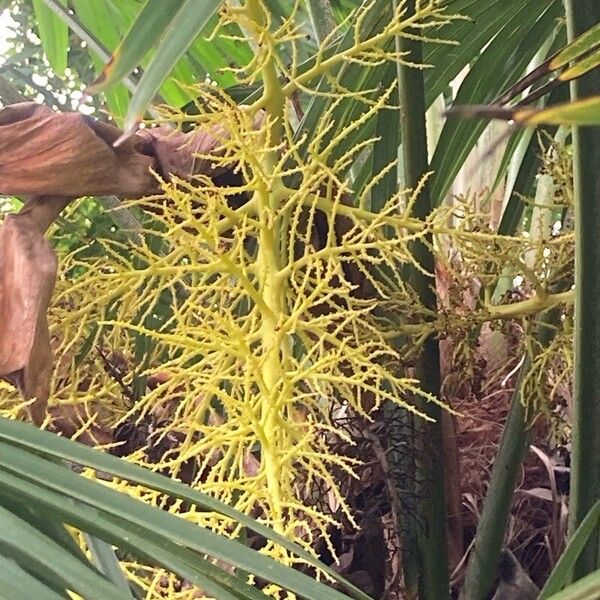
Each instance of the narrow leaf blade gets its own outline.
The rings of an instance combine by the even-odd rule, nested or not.
[[[91,600],[122,600],[122,593],[111,583],[92,569],[90,565],[86,566],[69,552],[37,530],[32,526],[4,508],[0,506],[0,547],[25,564],[35,572],[49,572],[53,575],[52,579],[63,584],[65,588],[71,589]]]
[[[183,0],[171,0],[167,2],[163,0],[148,0],[129,32],[114,52],[109,62],[104,68],[97,79],[88,88],[88,93],[94,93],[106,90],[117,83],[139,65],[147,51],[156,44],[183,4]]]
[[[68,42],[68,26],[45,4],[45,0],[33,0],[33,5],[36,22],[43,49],[54,72],[60,77],[64,75],[67,64]],[[50,0],[65,7],[67,3],[66,0]]]
[[[48,461],[42,461],[21,448],[1,443],[0,466],[3,471],[16,474],[56,492],[81,501],[100,510],[134,523],[139,527],[161,533],[168,539],[202,554],[207,554],[248,571],[312,600],[320,600],[325,589],[330,599],[347,600],[347,596],[324,586],[298,571],[288,569],[268,557],[255,553],[240,552],[245,547],[237,541],[226,539],[211,531],[200,528],[190,528],[187,523],[169,514],[138,502],[127,496],[78,476],[70,470]]]
[[[565,550],[559,559],[552,572],[548,578],[539,596],[539,600],[545,600],[557,594],[566,584],[571,576],[573,568],[583,549],[594,532],[597,532],[598,524],[600,521],[600,500],[598,500],[583,520],[571,538]]]
[[[549,600],[597,600],[600,596],[600,570],[598,570],[579,580],[562,591],[550,597]]]
[[[559,68],[574,60],[600,44],[600,23],[584,33],[569,44],[554,57],[550,63],[550,68],[555,69]]]
[[[33,598],[42,598],[45,600],[64,600],[64,597],[54,591],[46,586],[32,575],[23,569],[13,560],[0,555],[0,587],[5,597],[15,600],[29,600]]]
[[[173,19],[165,32],[160,46],[146,70],[132,99],[125,123],[125,132],[131,132],[143,117],[145,112],[162,84],[177,62],[194,40],[202,31],[221,4],[223,0],[204,0],[201,4],[194,0],[186,0],[179,11]]]
[[[20,447],[24,447],[43,455],[60,458],[103,471],[192,503],[206,510],[223,514],[251,530],[275,542],[309,563],[325,572],[352,592],[355,597],[364,600],[369,600],[368,596],[347,582],[334,570],[323,564],[301,547],[245,514],[212,497],[166,477],[120,459],[114,456],[102,453],[78,443],[52,434],[21,422],[0,418],[0,439]]]

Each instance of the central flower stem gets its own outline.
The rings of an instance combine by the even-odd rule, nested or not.
[[[256,267],[259,289],[264,305],[262,312],[260,332],[262,351],[260,365],[263,388],[260,404],[260,424],[262,431],[262,463],[267,483],[270,510],[274,529],[281,534],[285,533],[283,497],[282,491],[288,484],[280,459],[280,448],[286,448],[282,436],[286,435],[285,429],[280,426],[280,412],[285,405],[284,394],[288,392],[285,379],[284,351],[277,326],[286,317],[286,281],[278,276],[281,266],[281,219],[279,213],[281,198],[273,192],[277,159],[277,147],[282,137],[286,101],[278,78],[274,60],[275,44],[269,33],[269,19],[263,5],[257,0],[247,0],[245,4],[246,15],[254,22],[254,30],[257,34],[257,46],[263,53],[261,69],[264,86],[263,103],[267,121],[264,137],[265,154],[260,158],[260,174],[254,178],[257,182],[253,200],[256,204],[260,223]]]

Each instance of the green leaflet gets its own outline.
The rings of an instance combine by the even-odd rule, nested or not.
[[[557,600],[564,597],[557,594],[569,581],[575,564],[587,542],[590,538],[597,530],[600,519],[600,499],[588,513],[570,539],[565,550],[559,559],[547,580],[539,596],[539,600],[545,600],[550,598],[553,600]],[[572,598],[578,598],[581,596],[573,596],[565,595],[564,600]],[[596,573],[597,583],[600,584],[600,573]]]
[[[49,578],[61,589],[71,589],[89,600],[123,600],[123,594],[116,586],[92,569],[91,564],[87,566],[53,540],[47,537],[31,525],[4,508],[0,506],[0,551],[4,556],[17,559],[36,575]]]
[[[600,44],[600,23],[580,36],[553,57],[550,63],[550,69],[557,69],[578,58],[583,54]]]
[[[600,96],[598,96],[559,105],[549,107],[539,110],[519,110],[514,112],[514,119],[517,123],[529,126],[534,126],[540,124],[569,125],[584,126],[595,126],[600,125]]]
[[[99,76],[88,88],[90,93],[108,89],[117,83],[139,65],[147,51],[156,44],[183,4],[183,0],[171,0],[167,2],[160,0],[148,0],[138,17],[125,37],[117,47],[108,63],[104,68]],[[105,21],[103,25],[108,25]]]
[[[317,560],[302,548],[242,513],[209,496],[180,483],[117,458],[19,422],[0,418],[0,438],[4,450],[0,455],[0,469],[5,468],[13,470],[17,455],[11,456],[9,444],[32,450],[43,456],[64,459],[98,469],[193,503],[205,510],[214,511],[229,517],[246,527],[278,543],[306,561],[322,569],[352,592],[354,598],[369,600],[368,596],[346,582],[340,575]],[[102,486],[94,486],[93,482],[80,478],[70,471],[57,471],[58,467],[45,461],[38,468],[19,451],[18,456],[37,471],[33,478],[37,483],[44,482],[46,489],[58,487],[57,480],[50,475],[50,471],[68,485],[75,497],[83,500],[85,489],[89,495],[86,502],[103,499],[103,505],[110,508],[110,514],[118,516],[117,503],[127,510],[130,516],[134,506],[140,515],[142,511],[147,516],[141,517],[141,525],[151,523],[154,532],[158,532],[157,524],[146,520],[154,509],[119,494]],[[286,568],[258,554],[247,563],[243,556],[241,567],[251,572],[256,572],[252,565],[261,564],[268,569],[261,568],[262,576],[273,581],[273,575],[286,573]],[[181,532],[185,531],[185,537],[199,535],[197,530],[190,531],[181,520],[160,510],[153,516],[161,521],[167,519]],[[293,570],[294,581],[309,579],[313,585],[318,583]],[[228,543],[235,544],[235,548],[243,547],[239,543],[228,540],[222,540],[218,543],[223,550]],[[330,599],[347,597],[325,587]],[[222,556],[224,560],[236,564],[238,559],[228,552],[228,557]],[[171,530],[165,539],[175,542],[177,533]],[[322,584],[318,584],[316,599],[322,598]],[[216,534],[204,532],[212,540]],[[55,505],[65,508],[64,501]],[[189,549],[194,544],[184,543]],[[121,522],[125,513],[121,513]],[[303,595],[309,597],[304,590]]]
[[[32,0],[37,26],[43,49],[54,72],[59,76],[63,76],[67,65],[68,41],[68,27],[46,4],[53,3],[66,7],[68,1],[64,0]]]
[[[125,123],[125,132],[131,132],[142,118],[157,92],[177,62],[204,28],[221,4],[222,0],[206,0],[200,4],[195,0],[185,0],[181,8],[170,22],[162,23],[166,27],[158,48],[144,74],[133,96]]]

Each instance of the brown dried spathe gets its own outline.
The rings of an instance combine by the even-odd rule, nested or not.
[[[136,198],[159,193],[160,187],[153,170],[166,180],[173,176],[188,180],[197,174],[212,176],[218,173],[208,161],[196,156],[216,150],[224,133],[220,130],[198,131],[185,134],[163,127],[143,130],[121,141],[116,148],[112,145],[122,138],[123,131],[110,124],[100,122],[79,113],[56,113],[47,107],[33,103],[19,103],[0,109],[0,194],[30,197],[20,213],[7,216],[0,228],[0,377],[18,386],[26,399],[37,399],[29,408],[33,419],[38,425],[44,418],[49,395],[52,364],[47,317],[47,312],[55,282],[57,266],[56,255],[44,236],[45,231],[72,199],[84,196],[115,195],[121,197]]]

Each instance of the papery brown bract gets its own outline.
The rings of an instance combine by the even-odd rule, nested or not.
[[[199,130],[185,134],[163,127],[146,130],[125,138],[121,129],[78,113],[57,113],[42,105],[25,102],[0,109],[0,194],[30,197],[20,213],[7,216],[0,229],[0,377],[19,387],[26,399],[36,399],[29,407],[33,419],[38,425],[43,421],[50,390],[52,359],[46,314],[54,287],[57,265],[56,254],[43,234],[71,200],[83,196],[115,195],[121,197],[135,198],[160,193],[160,185],[156,174],[167,180],[173,176],[190,180],[196,174],[213,175],[222,174],[227,168],[216,168],[198,154],[206,154],[216,150],[223,135],[221,129]]]
[[[29,408],[33,419],[38,425],[43,421],[48,397],[52,364],[49,333],[46,313],[54,287],[57,265],[56,255],[31,214],[25,213],[7,216],[0,230],[0,376],[18,386],[26,399],[37,399]]]
[[[150,170],[155,164],[150,144],[133,136],[116,149],[112,145],[122,133],[119,129],[111,125],[97,122],[79,113],[56,113],[47,107],[31,103],[23,103],[4,108],[0,112],[0,193],[25,196],[38,195],[48,196],[59,195],[74,197],[115,194],[130,197],[134,197],[158,191],[158,185]]]

